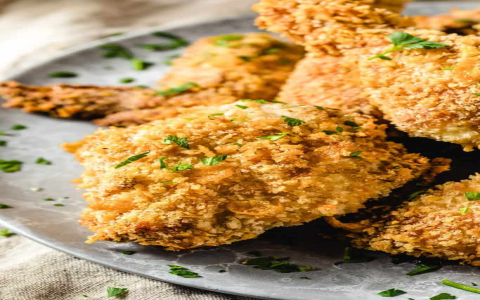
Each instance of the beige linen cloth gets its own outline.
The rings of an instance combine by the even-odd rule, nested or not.
[[[4,78],[9,73],[48,57],[62,49],[77,45],[109,34],[165,24],[179,24],[247,14],[254,0],[67,0],[0,0],[0,77]],[[106,288],[116,283],[129,289],[129,294],[123,299],[142,300],[158,299],[165,300],[247,300],[248,298],[218,294],[182,287],[121,272],[75,258],[16,235],[9,237],[0,237],[0,300],[50,300],[107,299]]]

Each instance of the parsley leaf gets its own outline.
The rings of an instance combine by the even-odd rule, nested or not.
[[[17,125],[14,125],[10,128],[13,130],[23,130],[28,128],[27,126],[19,124],[15,124]]]
[[[393,297],[405,294],[407,293],[404,291],[392,288],[393,289],[390,289],[383,291],[377,294],[383,297]]]
[[[166,139],[164,139],[164,143],[171,146],[172,142],[183,148],[188,149],[190,149],[189,143],[187,139],[188,138],[179,138],[178,136],[168,135]]]
[[[472,93],[473,95],[480,96],[480,93]]]
[[[201,87],[196,83],[192,82],[188,82],[184,84],[176,87],[172,87],[172,88],[160,91],[157,92],[157,95],[164,96],[170,96],[179,94],[187,91],[193,88],[197,88]]]
[[[247,109],[248,107],[249,106],[238,105],[234,105],[242,109]]]
[[[388,36],[390,40],[394,46],[382,53],[376,55],[368,59],[371,60],[377,58],[385,60],[391,60],[391,58],[385,55],[395,51],[417,49],[435,49],[447,47],[451,47],[448,45],[436,42],[424,40],[424,39],[416,37],[405,32],[395,31],[390,35]]]
[[[11,161],[1,160],[0,158],[0,169],[4,172],[6,173],[10,173],[20,171],[22,166],[23,162],[16,160],[9,160]]]
[[[102,53],[102,57],[107,58],[118,58],[127,59],[129,60],[134,58],[133,54],[127,49],[124,47],[118,44],[114,43],[110,43],[102,45],[98,48],[105,51]]]
[[[16,234],[7,229],[1,229],[0,232],[0,236],[9,237],[13,235],[14,235]]]
[[[241,264],[252,266],[257,269],[264,270],[271,270],[282,273],[302,272],[311,271],[316,268],[310,267],[299,266],[289,262],[289,258],[279,258],[272,256],[268,257],[259,257],[245,260]]]
[[[124,161],[115,166],[115,169],[117,169],[129,164],[133,162],[143,158],[147,156],[150,152],[151,151],[148,151],[146,152],[132,156],[128,158]]]
[[[218,37],[214,40],[214,44],[217,46],[226,47],[231,47],[230,41],[237,41],[242,40],[244,36],[242,35],[232,34],[228,34],[230,35],[225,35]]]
[[[4,209],[13,208],[11,206],[4,204],[0,203],[0,209]]]
[[[135,79],[133,78],[127,77],[129,78],[123,78],[118,81],[123,84],[131,83],[135,81]]]
[[[66,205],[59,203],[56,204],[53,205],[55,206],[62,207]]]
[[[283,133],[281,132],[273,135],[257,137],[259,139],[267,139],[272,141],[276,141],[282,138],[291,133],[292,132],[287,132]]]
[[[471,206],[469,206],[459,209],[459,211],[462,215],[466,215],[471,208]]]
[[[133,58],[132,60],[131,58],[132,69],[140,71],[145,70],[150,67],[154,65],[154,63],[145,61],[137,58]]]
[[[359,155],[364,152],[362,151],[354,151],[356,152],[352,152],[349,156],[349,157],[354,158],[363,158]]]
[[[214,113],[216,114],[212,114],[207,117],[211,120],[215,120],[214,119],[213,117],[218,116],[222,116],[225,114],[223,113]]]
[[[470,201],[480,200],[480,192],[465,192],[465,194],[466,198]]]
[[[167,167],[164,161],[166,158],[167,157],[160,157],[159,159],[160,169],[166,169]]]
[[[216,165],[221,162],[228,158],[230,156],[224,155],[222,156],[217,156],[205,158],[200,159],[203,165],[212,166]]]
[[[7,143],[9,142],[2,140],[0,140],[0,146],[7,146]]]
[[[356,252],[354,248],[348,247],[347,246],[344,250],[343,257],[343,262],[346,263],[356,263],[369,262],[373,260],[374,258],[362,255],[359,254],[361,253]]]
[[[37,164],[50,165],[52,164],[51,161],[45,159],[41,157],[40,157],[34,162]]]
[[[55,199],[51,198],[45,198],[42,200],[47,201],[55,201]]]
[[[282,116],[283,119],[284,117],[284,122],[288,124],[286,125],[293,127],[293,126],[297,126],[301,125],[306,122],[295,118],[293,118],[286,116]]]
[[[417,268],[405,274],[411,276],[422,274],[429,272],[435,271],[439,269],[440,269],[441,266],[437,265],[427,265],[421,264],[417,266]]]
[[[186,268],[180,266],[174,265],[168,265],[170,268],[170,272],[168,273],[175,275],[186,278],[201,278],[201,276],[199,274],[189,270]]]
[[[56,72],[52,72],[48,74],[49,77],[54,78],[71,78],[79,76],[77,74],[73,72],[63,71],[58,71]]]
[[[457,299],[457,297],[453,295],[446,293],[442,293],[438,295],[430,298],[430,300],[440,300],[453,299]]]
[[[119,252],[125,255],[132,255],[136,253],[135,251],[121,251]]]
[[[189,170],[193,169],[193,167],[192,165],[187,163],[183,163],[179,162],[176,166],[169,168],[173,171],[172,172],[178,171]]]
[[[164,32],[153,32],[152,35],[170,40],[170,42],[163,44],[147,44],[141,45],[139,46],[146,50],[155,51],[163,51],[176,49],[187,46],[190,44],[188,41],[181,37],[170,33]]]
[[[111,287],[107,287],[107,296],[110,297],[116,297],[118,298],[124,296],[128,291],[128,289],[126,288]]]
[[[271,104],[273,103],[262,99],[257,100],[247,99],[241,99],[238,101],[247,102],[252,102],[262,104]]]
[[[476,293],[480,294],[480,289],[471,287],[469,286],[454,282],[450,281],[445,279],[441,281],[442,284],[458,289],[474,293]]]

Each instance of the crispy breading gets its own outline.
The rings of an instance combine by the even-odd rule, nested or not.
[[[470,10],[452,9],[450,13],[432,16],[420,15],[412,17],[416,24],[415,26],[419,28],[433,29],[450,33],[456,33],[460,35],[479,35],[480,31],[480,9]]]
[[[470,201],[466,196],[466,192],[480,193],[480,173],[460,182],[449,182],[429,190],[397,208],[377,218],[373,218],[354,224],[343,224],[334,222],[330,224],[356,232],[351,234],[352,244],[356,247],[372,250],[385,252],[396,255],[405,254],[417,257],[422,256],[453,260],[457,260],[471,265],[480,266],[480,229],[479,225],[480,215],[480,201]]]
[[[55,117],[68,118],[74,117],[90,119],[106,116],[111,116],[95,122],[101,125],[124,125],[139,124],[150,121],[152,117],[157,118],[171,117],[177,114],[176,108],[200,105],[220,105],[233,102],[243,98],[263,99],[270,100],[274,98],[299,59],[303,57],[304,52],[302,47],[290,44],[264,33],[250,33],[202,38],[187,49],[182,57],[173,62],[173,67],[160,82],[160,91],[164,91],[190,83],[194,83],[191,87],[182,92],[162,96],[157,94],[157,90],[132,87],[106,87],[63,85],[54,85],[43,87],[27,86],[12,82],[0,84],[0,95],[9,101],[3,106],[22,109],[27,112],[40,112],[49,114]],[[142,111],[139,109],[150,109],[159,107],[153,111]],[[120,111],[120,115],[114,114]]]
[[[291,106],[279,104],[261,104],[253,102],[239,102],[219,107],[199,107],[190,109],[179,117],[126,128],[101,129],[78,143],[64,145],[85,168],[79,187],[87,190],[86,197],[90,207],[81,216],[81,223],[96,233],[88,241],[131,241],[146,245],[160,245],[172,250],[188,249],[204,246],[216,246],[256,237],[271,228],[297,225],[325,216],[341,215],[358,211],[367,200],[384,197],[397,188],[429,171],[431,161],[416,154],[409,154],[401,144],[385,141],[385,125],[377,125],[371,117],[351,114],[346,116],[338,111],[307,106]],[[188,149],[171,142],[167,145],[164,140],[170,135],[188,139]],[[204,165],[200,159],[216,156],[229,156],[215,165]],[[116,169],[118,164],[130,157],[147,152],[145,157]],[[185,170],[174,169],[184,163]]]
[[[480,36],[459,36],[438,31],[412,28],[402,28],[409,22],[398,15],[386,10],[373,7],[372,1],[316,0],[301,1],[293,0],[283,0],[277,1],[263,0],[256,8],[262,14],[257,21],[260,25],[273,31],[285,34],[302,43],[310,50],[340,55],[357,59],[360,80],[370,104],[376,107],[384,114],[384,118],[401,130],[412,136],[423,137],[460,144],[468,151],[480,147],[480,96]],[[390,60],[377,58],[369,59],[376,54],[381,53],[393,46],[387,37],[396,30],[401,30],[426,40],[440,42],[449,46],[438,49],[414,49],[395,51],[389,54]]]

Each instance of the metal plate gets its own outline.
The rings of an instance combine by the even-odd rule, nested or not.
[[[5,130],[16,124],[28,125],[28,130],[13,131],[13,136],[1,138],[8,141],[8,146],[1,149],[1,159],[16,159],[26,162],[21,172],[0,175],[1,202],[14,208],[0,210],[0,225],[48,246],[81,258],[120,270],[186,286],[232,294],[272,299],[327,299],[331,300],[368,299],[381,299],[377,292],[390,288],[404,289],[408,294],[399,298],[425,299],[446,291],[466,300],[479,296],[441,286],[440,280],[447,278],[451,280],[468,283],[477,281],[480,269],[464,266],[447,266],[436,272],[414,277],[405,276],[406,272],[414,268],[414,264],[406,263],[396,265],[391,263],[387,255],[377,254],[378,260],[368,263],[333,265],[340,260],[343,247],[342,243],[322,240],[311,234],[315,231],[315,225],[275,230],[256,240],[242,242],[229,246],[199,250],[188,253],[177,253],[167,252],[158,247],[149,247],[130,244],[98,243],[89,246],[83,242],[89,234],[88,230],[78,225],[78,215],[85,205],[80,192],[69,182],[83,171],[70,154],[64,153],[58,145],[64,142],[73,142],[96,130],[95,126],[86,122],[59,120],[41,116],[25,114],[17,111],[0,109],[0,129]],[[138,80],[133,84],[153,85],[168,68],[161,63],[146,71],[131,71],[129,62],[115,59],[102,59],[97,46],[106,42],[102,40],[72,51],[19,73],[11,78],[27,84],[48,84],[56,82],[109,85],[116,85],[120,78],[133,77]],[[284,274],[254,269],[237,263],[252,250],[261,251],[266,255],[289,256],[294,263],[317,267],[314,272]],[[172,28],[163,28],[194,41],[199,37],[229,33],[255,31],[251,17]],[[149,31],[107,39],[120,43],[134,50],[138,56],[148,61],[161,62],[176,52],[147,52],[134,47],[138,44],[158,42],[157,38],[149,35]],[[408,13],[432,14],[446,12],[452,6],[467,8],[476,7],[477,3],[444,2],[427,4],[415,3],[409,8]],[[201,274],[203,278],[187,279],[169,274],[167,264],[179,264]],[[72,71],[81,75],[77,78],[67,79],[50,79],[45,74],[60,70]],[[33,163],[38,156],[54,161],[54,165],[40,165]],[[135,255],[127,256],[118,252],[126,250],[137,251]],[[56,198],[56,202],[41,201],[48,197]],[[42,186],[43,191],[35,192],[29,189]],[[53,206],[53,203],[64,203],[63,207]],[[299,279],[307,275],[311,280]],[[221,269],[227,273],[217,273]]]

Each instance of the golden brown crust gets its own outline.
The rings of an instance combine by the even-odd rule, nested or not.
[[[384,125],[375,125],[373,118],[356,115],[345,116],[334,110],[322,110],[309,106],[291,107],[278,104],[259,104],[245,101],[220,107],[201,107],[189,109],[179,117],[133,127],[103,130],[86,137],[82,142],[66,145],[86,169],[79,186],[87,190],[86,196],[91,206],[82,216],[82,223],[97,233],[89,240],[132,241],[147,245],[161,245],[173,250],[227,244],[241,240],[254,238],[270,228],[297,225],[324,216],[340,215],[358,211],[368,199],[376,199],[388,195],[391,191],[424,174],[430,167],[429,160],[416,154],[408,154],[402,145],[385,141]],[[159,168],[159,157],[166,157],[165,162],[169,168],[181,162],[191,164],[194,169],[175,172]],[[188,138],[190,149],[162,143],[168,134]],[[214,166],[204,166],[199,159],[228,154],[227,159]],[[128,157],[150,151],[146,157],[118,169],[113,167]],[[277,141],[257,138],[261,136],[273,135],[279,132],[291,132]],[[299,119],[305,124],[292,127],[286,124],[284,115]],[[362,151],[361,158],[349,157],[356,151]],[[349,125],[345,125],[345,121],[356,122],[360,128]],[[245,110],[236,105],[249,106]]]
[[[156,119],[174,116],[178,113],[177,108],[197,106],[222,105],[244,98],[263,99],[270,100],[274,98],[297,62],[304,54],[302,47],[286,43],[268,34],[262,33],[252,33],[248,34],[231,34],[239,39],[222,43],[217,42],[224,36],[203,38],[188,48],[182,57],[174,61],[172,69],[160,83],[160,90],[166,90],[189,83],[197,84],[184,92],[167,96],[159,96],[156,90],[131,87],[106,87],[63,85],[53,85],[44,87],[28,86],[13,82],[0,84],[0,95],[9,101],[3,106],[14,108],[20,108],[27,112],[43,112],[55,117],[66,118],[84,118],[89,119],[108,116],[95,122],[100,125],[124,125],[141,124]]]
[[[406,254],[417,257],[422,256],[433,257],[451,260],[459,260],[465,263],[480,266],[480,247],[478,242],[480,238],[479,220],[480,206],[480,201],[469,201],[464,192],[480,192],[480,173],[468,179],[460,182],[450,182],[436,187],[408,202],[378,219],[364,221],[360,224],[339,225],[345,229],[361,233],[352,234],[353,245],[360,248],[386,252],[392,254]],[[465,214],[460,210],[470,207]]]

